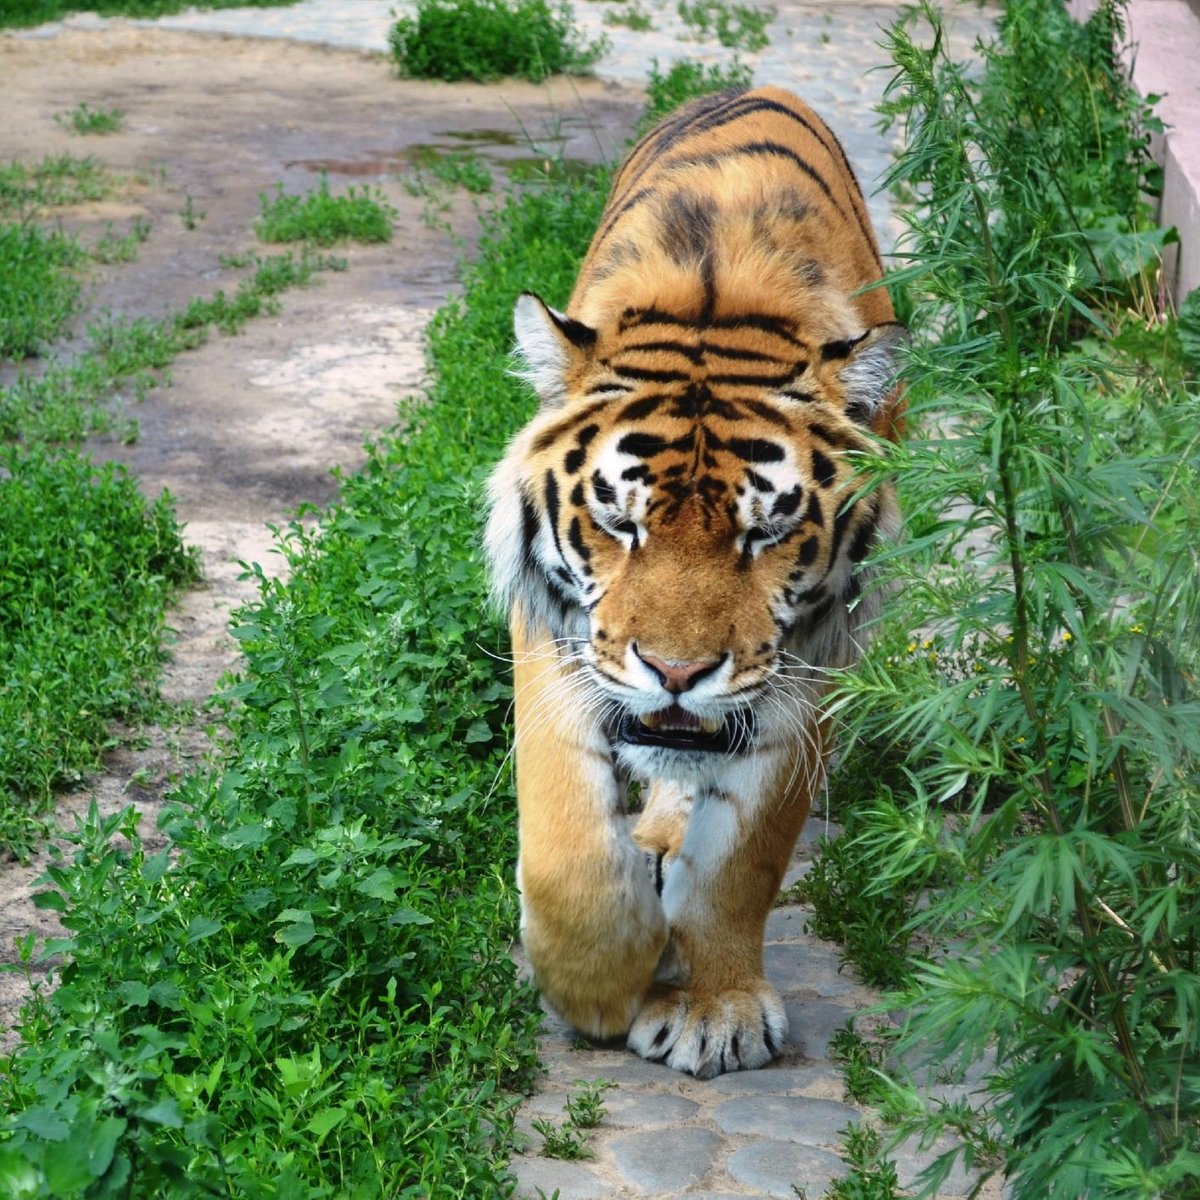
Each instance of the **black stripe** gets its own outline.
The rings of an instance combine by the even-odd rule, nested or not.
[[[775,426],[790,429],[790,423],[787,418],[768,405],[756,400],[744,400],[739,402],[760,418]]]
[[[778,375],[755,374],[749,373],[710,374],[706,381],[709,385],[720,384],[734,386],[746,386],[779,387],[790,382],[794,377],[794,372],[788,371]]]
[[[609,401],[603,400],[595,403],[578,413],[573,413],[538,436],[534,443],[533,448],[535,452],[541,452],[547,448],[574,426],[582,424],[607,407]]]
[[[833,193],[828,183],[819,172],[796,152],[780,143],[771,141],[756,141],[703,155],[689,155],[678,162],[665,164],[664,169],[668,171],[689,169],[695,167],[719,166],[728,161],[736,158],[766,156],[779,157],[789,161],[808,177],[814,181],[842,218],[848,220],[847,214]]]
[[[746,461],[754,463],[766,463],[783,461],[785,454],[783,448],[777,444],[765,439],[746,439],[732,438],[724,443],[724,448]]]
[[[639,351],[652,352],[666,352],[677,353],[692,362],[697,364],[701,361],[702,355],[710,349],[706,346],[691,346],[675,341],[664,340],[626,345],[621,350],[621,354]]]
[[[548,470],[545,476],[545,502],[554,544],[560,558],[563,557],[557,524],[560,510],[559,494],[557,480],[553,472]]]
[[[616,500],[616,490],[599,471],[594,471],[591,479],[593,491],[598,501],[603,504],[614,504]]]
[[[657,370],[622,365],[613,367],[622,377],[635,380],[655,382],[690,382],[691,378],[690,373],[667,370]]]
[[[782,365],[786,361],[776,356],[756,351],[704,342],[697,352],[720,357],[741,359],[745,361],[765,362]]]
[[[625,406],[617,415],[616,419],[617,423],[622,423],[641,420],[653,413],[660,405],[671,398],[662,394],[655,394],[632,402]]]
[[[837,474],[835,465],[828,457],[815,447],[812,451],[812,473],[821,487],[830,487],[836,480]]]

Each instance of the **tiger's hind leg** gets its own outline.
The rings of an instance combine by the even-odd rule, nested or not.
[[[527,637],[519,613],[513,625],[519,842],[518,881],[521,894],[521,932],[536,984],[552,1007],[582,1034],[601,1039],[625,1034],[651,984],[667,935],[666,920],[642,853],[629,837],[609,743],[591,715],[586,693],[550,637]]]
[[[662,899],[670,926],[670,940],[660,964],[657,979],[631,1028],[627,1044],[640,1055],[704,1079],[727,1071],[761,1067],[778,1055],[787,1037],[787,1022],[780,996],[764,977],[762,949],[763,930],[811,802],[811,786],[795,786],[795,755],[760,755],[723,788],[699,792],[681,849],[667,877]]]

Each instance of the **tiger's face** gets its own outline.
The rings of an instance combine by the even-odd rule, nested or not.
[[[855,347],[846,341],[811,346],[781,327],[667,328],[652,314],[626,314],[619,343],[587,346],[590,368],[571,384],[572,399],[546,409],[522,434],[520,450],[508,456],[516,477],[496,476],[489,546],[499,585],[511,588],[546,641],[574,660],[589,707],[604,721],[615,749],[631,770],[648,775],[707,775],[750,751],[796,738],[799,706],[812,706],[828,669],[850,663],[856,631],[873,610],[855,572],[880,530],[895,520],[886,488],[862,494],[852,455],[870,445],[860,425],[846,415],[845,369]],[[556,313],[563,337],[587,338]]]

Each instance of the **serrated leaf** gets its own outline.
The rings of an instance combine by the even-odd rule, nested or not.
[[[58,891],[47,891],[33,894],[32,899],[34,907],[40,910],[66,912],[69,907],[66,897]]]
[[[177,1102],[171,1097],[144,1108],[136,1111],[135,1115],[141,1120],[149,1123],[177,1129],[182,1128],[184,1123]]]
[[[355,890],[362,894],[372,898],[387,901],[395,900],[396,888],[393,872],[385,868],[378,868],[371,875],[355,884]]]
[[[490,741],[493,736],[493,731],[485,720],[476,719],[469,727],[464,737],[464,742],[468,744],[479,743]]]

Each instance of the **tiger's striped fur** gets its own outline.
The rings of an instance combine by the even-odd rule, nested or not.
[[[522,371],[543,400],[539,413],[515,438],[491,479],[487,546],[496,593],[509,612],[514,646],[522,933],[537,983],[552,1006],[584,1033],[603,1038],[628,1032],[633,1050],[702,1077],[768,1062],[787,1036],[782,1004],[762,973],[762,929],[815,790],[821,787],[829,741],[822,706],[830,671],[850,665],[879,602],[859,567],[875,540],[899,523],[887,481],[862,489],[852,459],[875,436],[895,437],[901,417],[891,353],[902,332],[879,280],[882,264],[859,187],[835,137],[816,115],[788,91],[766,88],[694,101],[641,140],[620,171],[565,314],[526,293],[514,313]],[[645,780],[647,804],[630,838],[624,817],[622,777]]]

